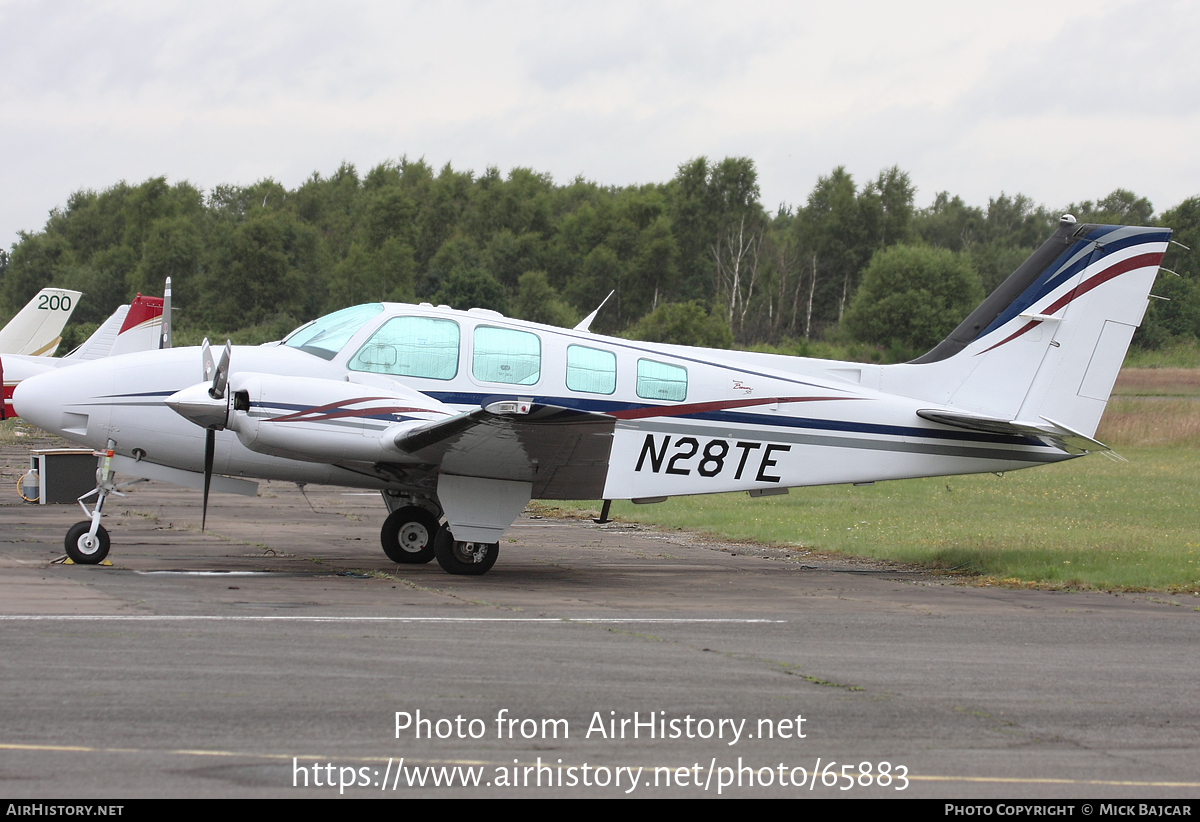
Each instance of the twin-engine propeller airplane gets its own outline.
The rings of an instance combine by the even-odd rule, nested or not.
[[[496,562],[499,539],[531,498],[660,501],[670,496],[745,490],[752,496],[784,493],[789,487],[1014,470],[1106,449],[1093,436],[1170,239],[1170,229],[1079,224],[1066,214],[1053,236],[939,345],[912,363],[885,366],[637,342],[589,333],[594,313],[572,331],[514,320],[488,310],[377,303],[344,309],[302,326],[280,342],[257,347],[226,347],[216,361],[208,347],[161,350],[110,358],[31,378],[19,385],[13,400],[21,416],[40,427],[102,451],[96,504],[66,535],[66,552],[78,563],[98,563],[110,549],[100,512],[118,473],[204,488],[205,514],[209,489],[255,493],[249,477],[378,489],[390,511],[381,533],[384,552],[396,563],[437,562],[451,574],[483,574]]]

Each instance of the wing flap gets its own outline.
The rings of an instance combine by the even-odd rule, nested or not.
[[[489,406],[409,429],[397,435],[393,443],[402,451],[438,467],[439,473],[533,483],[533,498],[572,499],[596,499],[601,496],[607,471],[615,419],[607,415],[533,403],[494,403]],[[490,409],[526,408],[528,412]]]

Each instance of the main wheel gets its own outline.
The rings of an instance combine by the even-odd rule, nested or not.
[[[391,513],[384,522],[381,531],[381,541],[384,552],[393,562],[404,564],[414,564],[427,563],[435,557],[435,538],[440,528],[436,518],[423,508],[416,506],[405,506]]]
[[[109,552],[110,544],[109,536],[104,526],[99,526],[94,537],[89,537],[91,521],[81,521],[72,526],[67,532],[64,542],[66,553],[74,563],[83,565],[98,564],[104,560]]]
[[[458,575],[483,575],[495,564],[498,555],[499,543],[464,542],[455,540],[448,528],[441,530],[435,543],[435,552],[438,563],[447,573]]]

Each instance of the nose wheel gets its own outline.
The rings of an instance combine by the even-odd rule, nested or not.
[[[97,526],[94,536],[91,532],[92,523],[89,519],[77,523],[68,530],[64,541],[64,545],[67,555],[74,563],[84,565],[99,564],[106,558],[109,552],[110,544],[109,536],[104,526]]]

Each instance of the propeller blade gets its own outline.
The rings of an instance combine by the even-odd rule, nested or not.
[[[206,526],[207,507],[213,472],[216,430],[224,430],[225,408],[213,409],[207,399],[202,403],[196,402],[201,397],[187,394],[191,389],[185,389],[168,399],[167,404],[179,413],[197,423],[205,426],[204,478],[202,512],[202,533]],[[214,364],[209,340],[205,338],[202,344],[202,355],[205,381],[212,376],[212,383],[207,393],[209,400],[224,400],[232,348],[231,341],[227,341],[218,364]],[[199,385],[191,388],[204,391]]]
[[[202,518],[202,533],[205,529],[207,508],[213,469],[215,446],[215,432],[212,428],[205,430],[205,455]]]
[[[205,337],[202,343],[202,353],[203,381],[207,382],[212,378],[215,370],[215,366],[208,339]]]
[[[223,399],[225,396],[225,390],[227,383],[229,371],[229,365],[231,354],[231,341],[228,341],[223,351],[213,379],[212,387],[208,394],[214,399]]]

